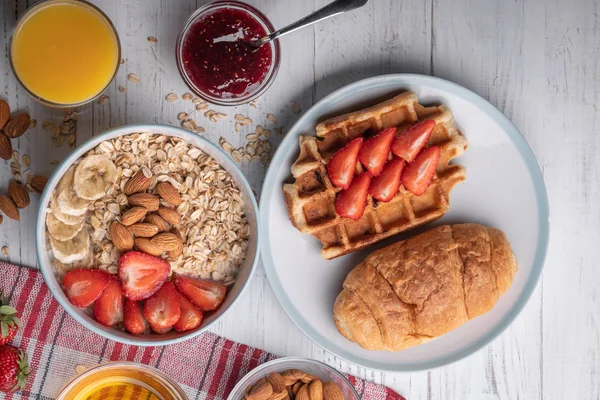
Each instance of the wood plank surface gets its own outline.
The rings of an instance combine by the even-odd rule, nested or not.
[[[349,364],[315,345],[298,330],[279,305],[260,267],[242,301],[212,329],[215,333],[283,355],[295,355],[323,360],[339,369],[390,386],[411,400],[443,399],[600,399],[600,269],[596,265],[600,260],[600,128],[597,109],[600,93],[600,37],[599,2],[591,0],[373,0],[363,9],[281,38],[283,51],[279,76],[268,92],[257,101],[257,107],[209,107],[228,116],[214,124],[184,101],[166,103],[165,96],[172,92],[180,96],[188,91],[175,66],[174,47],[180,27],[194,10],[207,2],[198,0],[92,0],[108,14],[118,29],[125,61],[107,92],[108,104],[93,103],[81,109],[77,132],[78,145],[113,126],[149,122],[178,124],[177,113],[187,111],[206,129],[205,137],[217,144],[221,136],[237,147],[245,143],[244,137],[255,124],[288,130],[303,111],[330,92],[360,79],[385,73],[406,72],[433,75],[456,82],[483,96],[508,116],[521,131],[537,157],[547,185],[551,209],[551,239],[543,278],[523,312],[497,340],[467,359],[433,371],[405,374],[380,373]],[[64,112],[44,107],[28,97],[12,75],[7,54],[9,39],[16,20],[34,1],[0,1],[0,97],[8,100],[13,110],[28,110],[38,125],[13,143],[20,156],[27,154],[32,160],[31,170],[48,176],[70,150],[67,144],[56,148],[41,123],[48,119],[60,122]],[[38,198],[34,194],[31,206],[21,212],[21,222],[5,219],[0,226],[0,246],[9,248],[8,261],[36,268],[34,231]],[[305,15],[329,1],[248,0],[267,14],[277,28]],[[243,163],[242,168],[255,191],[259,194],[266,170],[262,163]],[[10,162],[1,161],[0,168],[0,191],[4,191],[11,177]],[[239,113],[253,119],[253,125],[235,133],[233,116]],[[126,80],[129,72],[140,75],[139,85]],[[274,149],[283,136],[273,131],[271,141]],[[267,112],[277,116],[275,125],[266,118]],[[149,43],[147,36],[157,37],[158,43]]]

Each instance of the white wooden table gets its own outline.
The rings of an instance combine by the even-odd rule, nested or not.
[[[233,116],[238,112],[267,127],[266,113],[277,115],[277,125],[288,129],[299,116],[290,103],[297,102],[303,110],[333,90],[357,80],[382,73],[407,72],[436,75],[462,84],[490,100],[517,125],[536,154],[547,184],[551,208],[551,240],[543,278],[524,311],[499,339],[466,360],[433,371],[409,374],[376,373],[344,362],[310,342],[293,324],[276,301],[261,267],[243,298],[213,332],[282,355],[318,358],[344,371],[388,385],[410,399],[600,399],[600,270],[594,262],[600,262],[600,121],[596,105],[600,97],[599,4],[592,0],[374,0],[365,8],[282,38],[283,53],[279,75],[270,90],[258,101],[258,107],[212,108],[230,116],[213,124],[199,112],[194,119],[206,129],[205,136],[216,143],[221,135],[236,146],[245,143],[244,134],[234,132]],[[125,62],[108,91],[109,104],[91,104],[80,110],[77,144],[116,125],[146,122],[177,124],[177,112],[191,110],[190,103],[167,103],[163,97],[172,91],[180,95],[187,91],[175,65],[174,46],[180,28],[191,12],[206,1],[199,0],[94,0],[110,17],[119,31]],[[52,160],[61,160],[69,151],[69,146],[53,147],[49,133],[40,127],[45,119],[62,120],[62,111],[48,109],[29,98],[12,75],[6,53],[8,40],[17,17],[34,1],[4,0],[0,1],[0,97],[7,99],[13,109],[29,111],[39,124],[14,143],[20,154],[30,155],[34,171],[48,175],[53,169]],[[34,196],[31,206],[22,212],[20,222],[5,219],[0,228],[0,245],[9,247],[11,262],[35,267],[34,230],[38,197]],[[279,27],[307,14],[328,0],[250,0]],[[243,164],[243,171],[258,192],[266,170],[260,163]],[[11,176],[9,162],[0,162],[0,189],[4,191]],[[125,76],[134,72],[142,78],[140,85],[128,82]],[[274,147],[283,136],[272,135]],[[147,41],[148,36],[159,38],[155,45]]]

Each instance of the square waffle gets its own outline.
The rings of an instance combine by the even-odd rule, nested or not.
[[[327,260],[359,250],[390,236],[422,225],[440,218],[449,210],[449,194],[453,187],[466,178],[465,167],[455,164],[449,164],[450,160],[462,154],[468,146],[468,142],[455,125],[451,111],[445,105],[426,107],[419,104],[416,94],[412,92],[405,92],[393,98],[368,108],[329,119],[316,126],[316,136],[300,136],[300,155],[291,168],[293,182],[284,184],[283,190],[289,217],[294,226],[303,233],[315,236],[322,244],[321,256]],[[419,122],[430,118],[437,123],[427,144],[440,146],[441,154],[433,181],[425,193],[420,196],[414,195],[401,186],[397,195],[388,203],[379,202],[369,195],[364,215],[357,221],[341,217],[336,214],[334,206],[336,195],[341,189],[332,185],[327,172],[327,164],[334,153],[356,137],[378,132],[386,128],[396,126],[399,132]],[[362,173],[364,169],[357,161],[356,174]]]

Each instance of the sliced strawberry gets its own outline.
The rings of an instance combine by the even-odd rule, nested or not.
[[[94,314],[97,321],[106,326],[111,327],[118,323],[123,321],[123,298],[121,284],[117,277],[111,276],[108,284],[105,289],[97,300],[94,306]]]
[[[109,283],[109,274],[105,271],[85,269],[77,269],[69,272],[63,277],[62,287],[71,303],[78,307],[87,307],[99,298],[103,291]]]
[[[141,303],[133,300],[125,299],[124,308],[124,326],[127,331],[135,335],[142,334],[147,330],[148,324],[143,315],[142,310]]]
[[[180,304],[178,298],[178,294],[175,288],[171,282],[165,282],[159,290],[145,301],[143,308],[143,315],[153,329],[161,331],[174,325],[179,320],[181,312]]]
[[[387,162],[382,173],[378,177],[374,177],[371,181],[368,192],[372,197],[380,201],[385,202],[391,201],[398,192],[401,182],[401,175],[405,162],[402,158],[395,158],[388,162]]]
[[[364,172],[356,178],[349,188],[339,193],[335,201],[335,210],[338,215],[355,220],[360,219],[364,213],[368,191],[372,176],[370,172]]]
[[[179,332],[188,331],[196,328],[200,326],[203,316],[202,312],[195,306],[182,294],[178,292],[178,297],[180,305],[181,311],[181,315],[177,323],[173,326],[175,330]]]
[[[165,334],[171,331],[174,328],[171,326],[163,328],[155,327],[156,326],[151,326],[152,331],[158,334]]]
[[[209,311],[214,310],[223,302],[227,290],[226,286],[218,282],[209,280],[197,279],[179,275],[174,277],[174,283],[179,291],[183,294],[197,307],[202,311]]]
[[[384,130],[380,132],[372,138],[366,140],[363,144],[358,155],[358,159],[373,176],[378,176],[383,170],[385,164],[388,159],[391,144],[397,128],[393,127]]]
[[[412,162],[420,151],[421,151],[426,144],[436,124],[434,120],[426,120],[411,127],[405,130],[396,136],[391,146],[391,151],[397,156],[402,158],[408,162]]]
[[[407,164],[402,173],[402,182],[406,189],[413,193],[414,195],[419,196],[424,193],[432,182],[440,155],[440,148],[437,146],[432,146],[420,152],[412,163]]]
[[[170,266],[168,262],[160,258],[136,251],[131,251],[122,255],[119,261],[119,274],[123,287],[123,294],[128,298],[132,300],[141,300],[149,297],[160,289],[170,273]]]
[[[364,139],[360,137],[353,140],[344,147],[336,152],[328,163],[328,172],[330,179],[335,186],[347,189],[353,180],[358,154]]]

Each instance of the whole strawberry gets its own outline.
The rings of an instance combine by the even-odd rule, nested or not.
[[[4,345],[0,347],[0,391],[8,393],[11,392],[24,389],[26,385],[28,376],[30,372],[27,355],[19,349],[10,345]]]
[[[17,314],[17,310],[13,307],[9,305],[7,299],[0,292],[0,345],[3,345],[12,341],[21,325],[20,321],[16,314]]]

